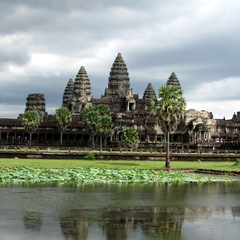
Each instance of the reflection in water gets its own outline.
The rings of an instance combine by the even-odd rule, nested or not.
[[[26,185],[20,186],[8,185],[0,185],[1,190],[0,199],[1,203],[0,208],[0,239],[41,239],[70,239],[74,240],[101,239],[113,240],[154,239],[178,240],[197,239],[238,239],[240,219],[240,183],[229,183],[179,184],[134,184],[64,185]],[[225,229],[221,233],[219,229]]]
[[[195,223],[200,219],[211,219],[212,214],[224,214],[226,209],[223,207],[218,207],[214,208],[208,207],[174,208],[148,208],[116,208],[106,209],[97,218],[93,219],[87,217],[93,215],[97,216],[99,214],[93,210],[85,210],[73,213],[67,217],[60,218],[60,222],[62,231],[66,237],[66,239],[77,239],[81,240],[90,239],[88,236],[89,229],[93,226],[98,227],[98,229],[102,229],[101,235],[106,237],[101,239],[116,240],[139,239],[135,236],[140,236],[144,239],[155,239],[180,240],[185,239],[183,236],[183,229],[184,221]],[[240,211],[240,207],[234,208],[232,210],[239,213]],[[232,212],[233,217],[235,217],[234,212]]]
[[[240,207],[232,207],[232,213],[234,218],[237,217],[239,217],[240,219]]]
[[[24,220],[24,225],[25,229],[29,229],[37,231],[40,231],[41,226],[42,222],[42,219],[41,215],[43,215],[39,212],[29,211],[25,211],[24,213],[23,222]]]
[[[106,220],[106,224],[103,225],[103,229],[108,237],[107,239],[111,240],[116,239],[132,239],[128,237],[130,234],[138,229],[142,235],[151,239],[159,239],[160,236],[164,239],[182,239],[182,223],[184,219],[184,213],[183,209],[163,208],[162,209],[156,208],[139,208],[135,209],[112,209],[108,212],[104,218]]]
[[[64,217],[60,218],[60,224],[62,232],[66,238],[67,239],[73,239],[86,240],[88,236],[88,231],[89,225],[88,220],[85,219],[85,217],[81,217],[81,215],[77,216],[72,216]]]
[[[99,217],[93,220],[87,219],[94,214],[94,210],[90,211],[89,210],[76,212],[72,213],[71,215],[60,218],[60,225],[63,233],[67,239],[76,239],[83,240],[88,239],[88,233],[91,226],[96,226],[100,229],[102,229],[102,235],[105,235],[107,240],[119,240],[132,239],[131,236],[141,233],[142,236],[151,237],[151,239],[159,239],[160,235],[164,239],[182,239],[182,223],[184,219],[184,209],[182,208],[177,209],[171,208],[131,208],[127,209],[115,208],[105,209]]]

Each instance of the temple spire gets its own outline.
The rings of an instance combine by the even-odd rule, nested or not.
[[[166,85],[170,85],[177,86],[181,89],[181,86],[177,76],[176,76],[175,72],[172,72],[172,73],[167,82]]]
[[[73,94],[71,104],[71,110],[72,114],[79,114],[82,110],[91,105],[92,96],[91,95],[91,88],[90,81],[88,77],[87,73],[84,67],[82,65],[77,75],[76,76],[73,89]]]
[[[88,77],[87,73],[84,67],[82,65],[75,79],[73,93],[75,98],[78,99],[83,96],[91,96],[91,90],[90,81]]]
[[[109,80],[108,87],[105,91],[105,93],[104,97],[112,98],[125,97],[128,93],[130,90],[130,83],[129,79],[128,72],[126,65],[122,57],[121,53],[118,53],[118,54],[112,66],[109,76]]]
[[[151,101],[152,98],[157,96],[156,95],[156,94],[153,88],[151,83],[149,83],[145,91],[144,90],[143,99],[146,101]]]
[[[63,97],[62,107],[68,107],[69,109],[69,105],[70,106],[73,93],[74,84],[72,79],[69,79],[69,80],[64,92]]]

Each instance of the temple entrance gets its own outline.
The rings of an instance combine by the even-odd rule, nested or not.
[[[136,104],[133,103],[129,103],[129,111],[130,111],[135,109],[134,105]]]

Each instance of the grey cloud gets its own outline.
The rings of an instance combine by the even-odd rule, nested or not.
[[[239,66],[240,58],[240,52],[237,39],[233,39],[229,36],[220,36],[220,39],[213,36],[211,36],[203,40],[181,45],[175,46],[171,48],[143,50],[136,52],[131,52],[128,57],[129,65],[130,69],[141,71],[143,72],[149,69],[155,68],[158,72],[162,68],[169,69],[169,76],[173,70],[179,77],[184,90],[187,92],[189,91],[203,82],[210,82],[220,80],[229,77],[235,77],[240,76],[240,70]],[[159,82],[161,79],[159,75],[159,77]],[[154,82],[158,81],[156,78]]]
[[[20,2],[17,0],[13,0],[9,1],[1,0],[0,3],[3,6],[8,9],[15,8],[16,4],[17,6],[21,6],[23,5],[28,6],[32,8],[51,9],[55,9],[57,11],[65,12],[72,11],[72,9],[84,9],[88,11],[91,11],[96,9],[101,10],[102,8],[111,7],[122,7],[138,9],[146,8],[150,8],[155,5],[159,2],[156,0],[151,1],[151,3],[147,2],[144,0],[138,0],[137,4],[133,1],[123,0],[119,1],[105,0],[101,1],[95,0],[69,0],[67,1],[51,0],[34,1],[30,0],[23,0]]]
[[[22,45],[21,43],[15,42],[14,41],[10,44],[2,42],[0,46],[0,63],[1,65],[0,69],[2,69],[7,66],[6,65],[10,63],[15,65],[22,66],[26,64],[31,58],[31,57],[26,46]]]
[[[60,106],[64,89],[69,78],[75,78],[79,67],[74,70],[70,65],[84,65],[91,80],[93,97],[100,97],[108,83],[108,76],[113,62],[118,52],[121,52],[128,68],[133,90],[141,96],[147,86],[148,81],[152,83],[156,91],[160,84],[165,84],[172,71],[176,73],[187,96],[191,97],[191,93],[202,83],[207,82],[219,81],[226,78],[240,76],[239,64],[240,60],[239,47],[239,34],[237,30],[239,26],[239,4],[234,7],[227,5],[232,14],[218,14],[218,10],[223,13],[225,9],[219,8],[224,4],[224,0],[215,6],[216,11],[207,13],[208,2],[200,0],[193,1],[179,0],[160,1],[156,0],[148,1],[143,0],[133,1],[125,0],[119,1],[105,0],[101,1],[95,0],[71,0],[67,1],[51,0],[34,1],[30,0],[14,0],[8,1],[0,0],[0,12],[1,16],[0,29],[0,66],[2,80],[0,102],[16,102],[24,104],[28,93],[39,92],[44,93],[48,105],[52,108]],[[51,63],[58,75],[51,74],[51,65],[46,72],[47,78],[43,76],[43,68],[39,67],[35,57],[34,68],[31,64],[31,56],[35,56],[40,53],[56,56],[56,61]],[[11,82],[4,81],[4,74],[7,78],[11,72],[7,72],[9,65],[15,65],[23,67],[26,76],[14,74],[11,78]],[[69,63],[60,65],[58,57],[69,59]],[[4,45],[2,39],[6,39],[11,42]],[[12,39],[19,42],[14,45]],[[199,12],[203,10],[203,17]],[[234,94],[234,99],[238,98]]]

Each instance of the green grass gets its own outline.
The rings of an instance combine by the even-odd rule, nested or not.
[[[73,168],[99,168],[104,169],[102,168],[109,169],[159,169],[159,168],[163,169],[165,165],[165,161],[108,161],[94,160],[96,161],[90,160],[52,160],[46,159],[48,160],[40,159],[0,159],[0,168],[13,167],[19,167],[42,168],[64,168],[68,169]],[[229,170],[240,171],[240,164],[237,165],[233,162],[183,162],[171,161],[171,168],[178,168],[176,169],[189,168],[197,169],[201,168],[208,169],[225,170]]]

